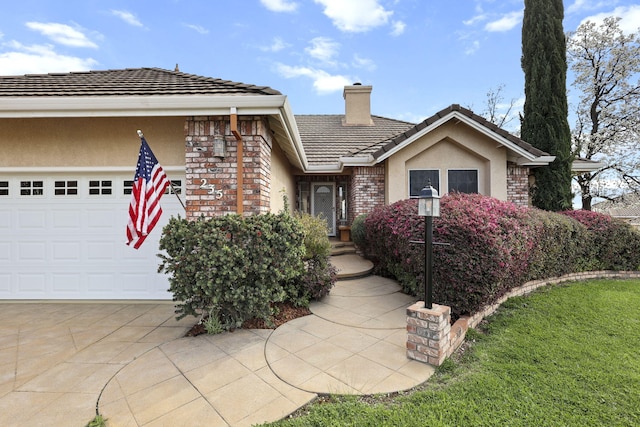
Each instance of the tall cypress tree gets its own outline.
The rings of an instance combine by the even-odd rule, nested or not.
[[[521,138],[534,146],[557,157],[550,165],[533,169],[536,184],[532,192],[534,206],[547,210],[557,211],[571,208],[571,162],[571,133],[568,121],[568,109],[566,91],[566,41],[562,24],[564,9],[563,0],[525,0],[525,6],[522,31],[522,66],[525,76],[525,101],[521,127]]]

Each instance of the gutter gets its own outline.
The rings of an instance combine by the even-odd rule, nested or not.
[[[286,95],[259,95],[233,96],[215,95],[211,96],[203,95],[169,95],[167,96],[113,96],[91,97],[5,97],[0,100],[0,118],[33,118],[56,117],[104,117],[181,116],[226,115],[232,107],[243,108],[243,114],[252,115],[277,115],[286,100]]]
[[[236,139],[237,155],[237,194],[236,198],[237,204],[236,210],[237,214],[242,215],[243,213],[243,203],[244,199],[243,186],[243,140],[241,135],[238,130],[238,124],[237,107],[230,107],[230,128],[231,132]]]

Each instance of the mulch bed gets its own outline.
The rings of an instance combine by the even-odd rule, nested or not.
[[[285,302],[273,304],[277,310],[277,314],[271,318],[273,324],[269,325],[263,319],[251,319],[244,322],[241,329],[274,329],[283,324],[294,319],[312,314],[308,308],[295,306],[290,303]],[[197,323],[184,335],[187,337],[193,337],[207,333],[205,328],[201,323]]]

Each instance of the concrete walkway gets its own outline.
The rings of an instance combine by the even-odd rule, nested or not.
[[[404,390],[426,381],[433,373],[432,367],[406,358],[406,309],[414,300],[402,293],[395,282],[375,276],[339,281],[328,297],[311,305],[312,315],[294,320],[274,330],[239,330],[214,336],[182,337],[194,322],[192,318],[176,322],[171,303],[0,303],[0,426],[46,425],[84,426],[98,411],[108,419],[108,426],[246,426],[280,419],[312,400],[320,393],[366,394]]]

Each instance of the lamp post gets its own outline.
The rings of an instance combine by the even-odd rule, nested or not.
[[[424,266],[425,308],[432,309],[433,277],[433,259],[432,255],[433,237],[433,217],[440,217],[439,195],[437,190],[432,187],[430,180],[420,193],[418,203],[418,215],[425,217],[425,259]]]

